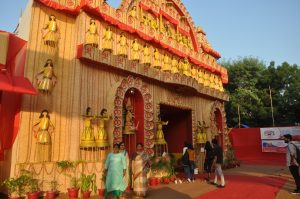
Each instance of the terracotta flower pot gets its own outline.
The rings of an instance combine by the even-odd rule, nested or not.
[[[149,185],[152,186],[156,186],[157,184],[157,178],[153,177],[149,178]]]
[[[165,184],[169,184],[169,182],[170,182],[168,178],[164,178],[163,183]]]
[[[82,198],[85,199],[89,199],[90,197],[91,191],[84,191],[86,192],[82,192]]]
[[[47,191],[46,194],[46,198],[49,199],[55,199],[57,195],[57,192],[55,191]]]
[[[99,196],[103,197],[105,192],[105,189],[98,189]]]
[[[68,188],[68,192],[69,196],[70,199],[74,199],[78,198],[78,194],[79,190],[78,188]]]
[[[33,192],[31,193],[27,193],[27,195],[28,199],[38,199],[39,197],[39,192]]]

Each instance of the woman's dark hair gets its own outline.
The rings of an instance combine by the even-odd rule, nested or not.
[[[116,144],[113,144],[113,148],[117,147],[119,150],[120,146],[118,143],[114,143]]]
[[[106,113],[107,111],[107,109],[103,108],[100,113],[101,117],[105,111]]]
[[[125,141],[124,143],[123,141],[119,143],[119,147],[120,146],[123,144],[125,147]]]
[[[91,107],[87,107],[86,111],[86,115],[88,115],[88,112],[91,111]]]
[[[187,145],[188,149],[194,150],[193,145],[190,143]]]
[[[43,116],[43,113],[46,112],[47,113],[46,117],[50,119],[49,112],[47,109],[44,109],[41,113],[39,117],[40,118],[44,117]]]
[[[218,145],[218,141],[215,137],[212,141],[212,142],[214,145]]]
[[[53,64],[52,59],[47,59],[46,63],[45,63],[44,67],[48,66],[48,61],[51,61],[50,64],[51,67],[53,67]]]
[[[212,147],[209,141],[206,141],[205,146],[205,150],[208,151],[212,151]]]

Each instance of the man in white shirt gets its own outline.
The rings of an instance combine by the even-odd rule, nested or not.
[[[297,188],[291,193],[294,194],[300,194],[300,182],[299,169],[299,165],[296,160],[297,156],[296,149],[297,146],[292,142],[292,136],[289,134],[285,134],[283,137],[285,143],[287,143],[287,151],[286,155],[287,165],[289,167],[290,173],[291,173],[293,177]]]

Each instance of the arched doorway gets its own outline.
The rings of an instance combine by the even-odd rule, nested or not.
[[[210,118],[211,122],[210,126],[212,139],[215,138],[217,139],[220,146],[222,146],[225,151],[227,150],[226,147],[227,147],[225,143],[225,136],[227,136],[227,130],[226,132],[227,127],[226,120],[226,112],[225,114],[224,104],[219,101],[215,101],[212,106],[210,114]]]
[[[136,143],[142,143],[144,146],[144,101],[142,95],[138,89],[131,87],[125,94],[125,96],[123,102],[123,122],[124,122],[122,131],[123,135],[123,141],[125,142],[126,150],[128,151],[129,155],[132,155],[135,150]]]
[[[153,117],[153,109],[152,96],[149,89],[147,85],[144,84],[140,78],[135,78],[131,76],[126,77],[128,78],[123,79],[116,91],[114,102],[114,118],[113,143],[118,143],[122,141],[129,143],[130,141],[130,146],[128,146],[127,150],[130,150],[130,154],[134,151],[136,142],[140,142],[144,144],[144,148],[149,155],[153,155],[154,153],[153,149],[154,145],[154,135],[153,130],[154,126]],[[125,130],[126,109],[126,105],[132,106],[132,111],[134,118],[131,125],[136,128],[134,135],[124,134]]]

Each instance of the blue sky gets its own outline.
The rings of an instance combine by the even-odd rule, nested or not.
[[[250,56],[258,58],[262,60],[267,64],[273,60],[278,65],[285,61],[291,64],[296,64],[300,66],[300,0],[181,0],[184,4],[194,20],[196,26],[200,25],[207,34],[207,38],[215,50],[222,54],[221,60],[236,59],[240,57]],[[16,26],[22,7],[24,10],[27,0],[4,0],[0,8],[0,30],[13,31]],[[121,0],[108,0],[115,8]]]

